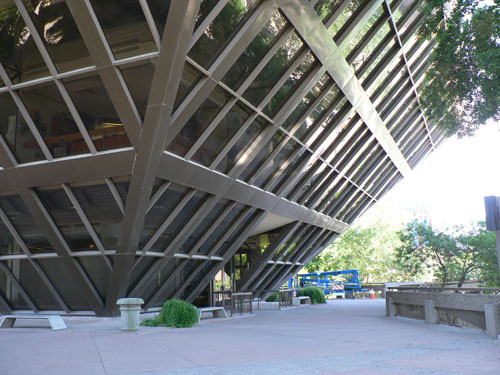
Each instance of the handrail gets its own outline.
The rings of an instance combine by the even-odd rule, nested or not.
[[[461,287],[463,288],[453,287],[438,287],[426,285],[422,285],[410,286],[404,285],[406,286],[390,286],[386,288],[390,291],[399,290],[403,291],[406,290],[415,290],[423,292],[447,291],[466,292],[476,293],[483,292],[500,293],[500,288],[485,288],[483,287],[479,288]]]

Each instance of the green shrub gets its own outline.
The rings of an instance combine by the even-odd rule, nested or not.
[[[279,294],[278,292],[274,292],[264,301],[269,302],[279,302]]]
[[[320,287],[309,286],[297,292],[297,296],[309,296],[312,304],[326,303],[326,299],[323,291]]]
[[[179,328],[184,327],[190,327],[197,323],[199,318],[199,313],[195,306],[185,301],[178,299],[173,299],[165,302],[160,313],[157,317],[159,324],[170,327],[175,327]]]
[[[153,319],[144,319],[140,324],[141,326],[156,327],[160,325],[159,321],[157,319],[157,317]]]

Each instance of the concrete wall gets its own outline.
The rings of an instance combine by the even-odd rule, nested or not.
[[[500,334],[500,296],[494,295],[468,294],[449,294],[425,292],[399,292],[389,291],[386,295],[386,312],[387,316],[401,316],[424,320],[428,323],[433,324],[439,323],[457,326],[467,328],[486,330],[489,335],[496,337]]]

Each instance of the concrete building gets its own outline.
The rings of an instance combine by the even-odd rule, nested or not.
[[[422,20],[417,1],[390,0],[173,0],[0,0],[0,313],[22,310],[114,314],[117,299],[126,296],[143,297],[146,309],[159,306],[167,299],[177,297],[202,305],[210,302],[211,290],[227,284],[238,290],[267,290],[277,288],[338,236],[443,140],[442,132],[423,118],[416,94],[428,64],[433,43],[415,41],[414,33]]]

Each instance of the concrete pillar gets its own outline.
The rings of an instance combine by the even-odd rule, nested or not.
[[[124,331],[137,331],[139,328],[139,317],[141,306],[145,302],[140,298],[122,298],[117,301],[117,305],[120,306],[122,327],[120,328]]]
[[[486,331],[488,335],[495,337],[499,337],[500,333],[500,304],[485,304],[484,307],[485,315]]]
[[[387,299],[386,297],[386,316],[391,317],[395,316],[396,314],[396,307],[394,303],[393,304],[393,299],[392,297],[388,297]]]
[[[429,324],[437,324],[438,322],[438,311],[435,306],[435,301],[433,300],[425,300],[424,303],[424,310],[425,322]]]

